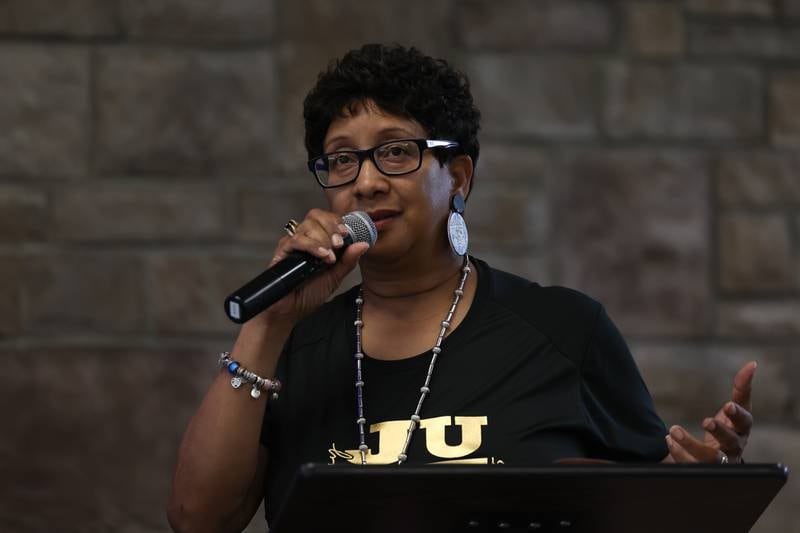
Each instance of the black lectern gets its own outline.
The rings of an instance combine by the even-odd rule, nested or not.
[[[738,533],[748,531],[783,485],[788,477],[788,467],[778,464],[718,465],[560,465],[537,467],[442,465],[399,467],[306,464],[300,469],[272,528],[271,533],[331,532],[366,533],[554,532],[565,533],[673,533],[677,531]]]

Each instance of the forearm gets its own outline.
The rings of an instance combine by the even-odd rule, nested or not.
[[[263,394],[257,399],[251,398],[248,386],[237,390],[230,385],[231,375],[221,371],[208,390],[199,408],[191,420],[182,438],[170,499],[168,513],[171,522],[197,524],[219,530],[228,519],[239,511],[249,494],[254,481],[258,475],[261,425],[270,394]],[[230,356],[249,370],[263,377],[273,377],[282,346],[288,334],[288,328],[248,324],[243,327]]]

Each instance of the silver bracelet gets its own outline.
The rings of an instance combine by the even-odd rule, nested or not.
[[[230,358],[230,352],[221,352],[219,355],[218,365],[221,369],[225,369],[233,376],[230,381],[231,385],[234,389],[239,389],[244,381],[253,385],[250,393],[251,397],[255,399],[259,398],[262,392],[271,393],[271,399],[277,400],[282,386],[280,381],[264,378],[247,369],[238,362]]]

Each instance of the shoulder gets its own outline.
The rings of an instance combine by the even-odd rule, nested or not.
[[[482,274],[487,275],[494,302],[513,312],[532,324],[540,324],[547,323],[556,326],[560,324],[570,324],[573,331],[576,324],[594,323],[602,308],[601,304],[591,297],[577,290],[561,286],[544,286],[513,274],[493,268],[482,261],[475,260]]]
[[[483,263],[483,270],[489,276],[495,304],[502,307],[545,335],[561,352],[575,363],[579,363],[592,339],[598,323],[604,315],[602,305],[591,297],[577,290],[560,286],[544,286],[507,272],[492,268]]]

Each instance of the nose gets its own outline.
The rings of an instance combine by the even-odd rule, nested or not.
[[[355,182],[355,191],[357,195],[364,197],[371,197],[378,193],[386,192],[389,186],[388,177],[381,173],[377,168],[371,158],[367,157],[363,161],[358,175]]]

